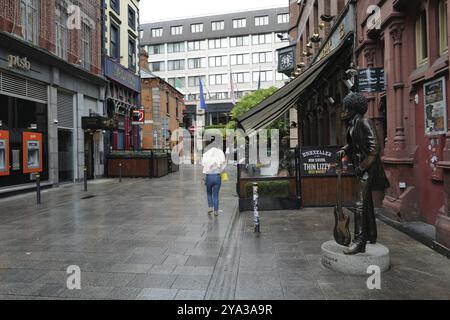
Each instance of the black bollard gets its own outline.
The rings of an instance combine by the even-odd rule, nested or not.
[[[258,201],[259,197],[258,192],[258,185],[257,183],[253,183],[253,195],[254,215],[254,232],[256,233],[260,233],[260,218],[258,208]]]
[[[87,186],[87,169],[85,166],[84,171],[84,191],[86,192],[88,191]]]
[[[122,180],[122,163],[119,163],[119,181],[121,184]]]
[[[36,175],[36,185],[37,199],[37,203],[38,205],[41,204],[41,190],[40,179],[40,175],[38,172]]]

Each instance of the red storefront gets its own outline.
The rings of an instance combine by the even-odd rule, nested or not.
[[[365,0],[356,2],[357,11],[358,45],[355,51],[358,68],[383,67],[386,77],[386,92],[368,95],[370,102],[369,115],[376,123],[380,136],[385,138],[384,163],[391,186],[386,192],[382,205],[386,215],[400,221],[423,221],[436,227],[436,242],[450,249],[450,208],[449,204],[450,186],[450,127],[448,123],[450,112],[447,104],[449,100],[448,61],[448,11],[447,0],[434,1],[414,0],[375,1]]]

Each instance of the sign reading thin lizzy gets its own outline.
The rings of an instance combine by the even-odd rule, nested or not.
[[[29,71],[31,68],[31,64],[26,57],[20,58],[22,57],[10,55],[8,57],[8,66],[11,68],[16,68],[22,70]]]

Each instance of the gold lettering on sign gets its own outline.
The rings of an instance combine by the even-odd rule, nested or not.
[[[331,38],[323,48],[319,55],[318,60],[318,61],[322,59],[331,52],[332,44]]]
[[[339,35],[341,41],[345,36],[345,31],[344,22],[342,22],[339,28]]]
[[[22,57],[10,55],[8,57],[8,64],[9,68],[16,68],[22,70],[29,71],[31,68],[31,64],[27,59],[26,57],[20,58]]]

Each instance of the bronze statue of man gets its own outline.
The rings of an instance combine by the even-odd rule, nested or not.
[[[356,210],[354,214],[355,233],[354,238],[350,247],[344,250],[345,254],[351,255],[365,252],[367,242],[375,244],[377,240],[377,229],[372,196],[372,190],[383,190],[389,187],[389,182],[386,177],[380,155],[380,146],[376,131],[371,120],[363,117],[368,109],[368,102],[364,95],[357,93],[351,93],[344,98],[343,105],[344,110],[341,116],[344,120],[348,121],[347,138],[347,145],[338,152],[338,159],[341,160],[346,154],[354,167],[358,183],[357,189]]]

